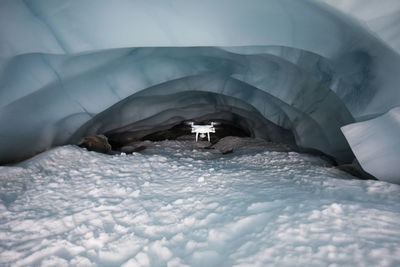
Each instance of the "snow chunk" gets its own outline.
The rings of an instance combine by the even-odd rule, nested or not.
[[[400,184],[400,107],[395,107],[385,114],[374,119],[347,125],[341,128],[359,162],[364,170],[381,180],[390,182]]]

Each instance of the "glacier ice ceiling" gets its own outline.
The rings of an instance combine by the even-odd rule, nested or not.
[[[361,15],[350,16],[347,7],[339,1],[338,8],[348,13],[343,13],[321,1],[257,0],[250,1],[228,0],[198,2],[185,0],[167,1],[40,1],[1,0],[0,8],[0,163],[5,164],[26,158],[54,146],[75,143],[84,135],[136,131],[155,132],[191,119],[220,117],[244,125],[252,136],[295,145],[301,149],[317,150],[333,158],[339,163],[351,163],[356,157],[364,169],[379,179],[400,183],[400,138],[395,133],[399,133],[400,79],[400,58],[395,31],[380,32],[383,24],[386,29],[399,29],[399,23],[390,12],[388,19],[373,20],[364,9]],[[363,5],[362,1],[353,1],[352,8]],[[375,1],[367,10],[372,11],[379,3]],[[398,6],[393,2],[394,12]]]

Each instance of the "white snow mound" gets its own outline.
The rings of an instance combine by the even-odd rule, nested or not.
[[[356,180],[316,157],[294,153],[270,151],[222,155],[188,145],[184,142],[169,141],[158,143],[145,150],[144,154],[120,155],[104,155],[71,146],[61,147],[47,152],[14,167],[0,167],[0,241],[0,265],[5,266],[193,266],[291,266],[295,265],[310,266],[342,265],[353,266],[395,266],[400,264],[400,186],[379,181]]]

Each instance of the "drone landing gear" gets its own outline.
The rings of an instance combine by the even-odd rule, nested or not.
[[[196,142],[198,142],[199,132],[196,132]],[[208,131],[207,135],[208,139],[208,142],[210,142],[210,134]],[[205,134],[204,133],[200,133],[200,137],[203,138],[205,137]]]

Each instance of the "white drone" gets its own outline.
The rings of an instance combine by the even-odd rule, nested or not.
[[[189,125],[192,127],[191,130],[192,133],[196,133],[196,142],[198,142],[198,138],[200,134],[200,138],[205,138],[207,133],[208,140],[210,143],[210,133],[215,133],[216,131],[215,127],[213,127],[219,123],[212,122],[208,125],[195,125],[194,122],[188,122],[188,126]]]

